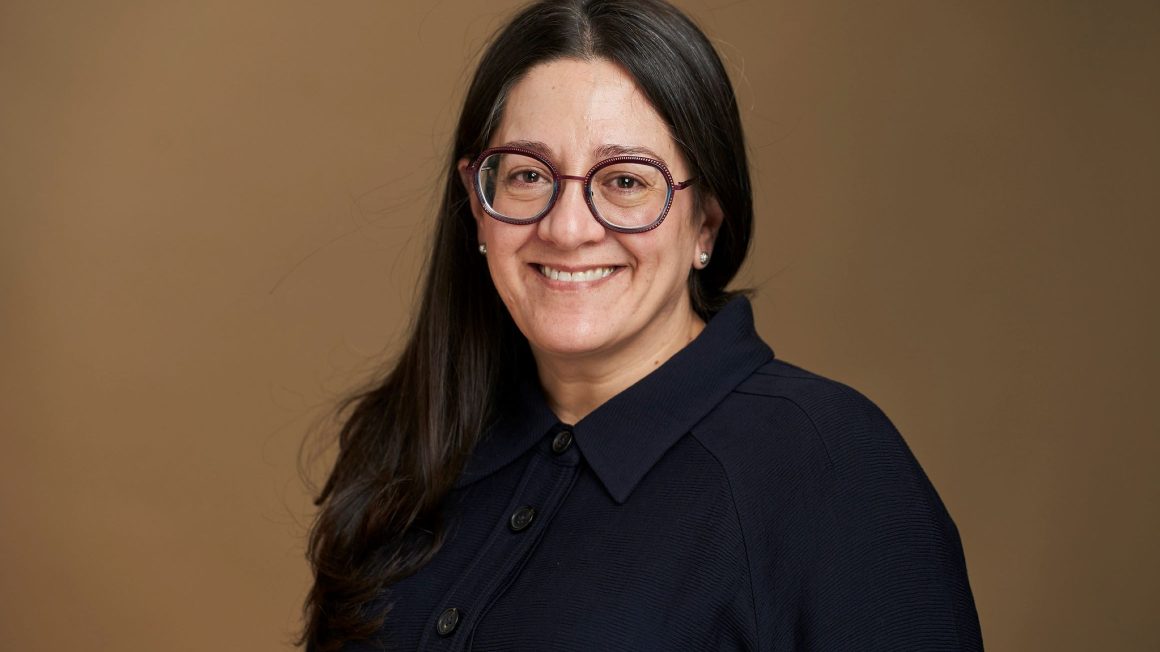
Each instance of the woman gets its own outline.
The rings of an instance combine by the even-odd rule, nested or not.
[[[604,650],[977,649],[982,646],[957,531],[930,484],[887,418],[855,391],[777,360],[756,334],[748,301],[725,290],[745,257],[753,217],[746,157],[734,95],[722,65],[705,37],[680,12],[658,0],[574,0],[531,5],[498,34],[480,62],[461,114],[417,320],[401,357],[381,385],[359,396],[340,436],[340,454],[322,494],[308,554],[316,570],[303,641],[316,650]]]

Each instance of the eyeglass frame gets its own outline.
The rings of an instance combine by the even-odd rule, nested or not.
[[[584,176],[566,175],[561,173],[554,163],[541,153],[527,148],[511,146],[502,146],[483,150],[468,167],[471,172],[475,193],[482,209],[493,218],[508,224],[519,225],[530,225],[543,219],[555,205],[562,187],[562,181],[569,180],[583,181],[585,200],[594,219],[605,228],[618,233],[633,234],[650,231],[660,226],[670,209],[676,192],[687,188],[698,180],[695,176],[683,182],[676,182],[664,162],[654,158],[638,156],[615,156],[596,162]],[[648,225],[636,227],[626,227],[613,224],[601,217],[594,201],[590,183],[595,174],[606,167],[619,163],[633,163],[649,165],[658,169],[666,180],[668,189],[664,205],[658,218]],[[496,154],[517,154],[530,157],[546,165],[553,177],[553,191],[544,209],[532,218],[514,218],[500,214],[491,209],[484,196],[479,172],[485,159]]]

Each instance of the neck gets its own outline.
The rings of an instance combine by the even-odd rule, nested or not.
[[[608,400],[646,376],[691,342],[706,325],[690,308],[668,320],[665,328],[643,332],[631,341],[624,343],[615,350],[592,352],[576,355],[560,355],[534,350],[539,377],[550,407],[562,422],[574,424]]]

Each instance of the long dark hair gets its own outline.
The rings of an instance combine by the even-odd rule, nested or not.
[[[707,321],[732,295],[725,289],[745,258],[751,233],[752,203],[746,153],[735,97],[725,70],[708,40],[688,18],[662,0],[571,0],[538,2],[523,10],[497,35],[483,54],[466,97],[446,169],[445,187],[425,272],[421,298],[406,346],[382,383],[347,400],[341,410],[350,414],[339,432],[339,456],[316,501],[319,508],[306,551],[316,579],[304,606],[306,624],[300,642],[320,651],[337,650],[344,642],[369,638],[382,628],[390,608],[388,586],[422,568],[439,550],[446,532],[439,509],[474,445],[504,401],[501,379],[534,372],[530,351],[494,288],[485,262],[477,251],[476,232],[465,189],[457,174],[457,160],[483,150],[502,113],[508,92],[532,66],[560,58],[606,59],[626,69],[670,129],[676,144],[698,178],[699,199],[716,199],[724,217],[715,241],[711,265],[690,274],[688,284],[693,307]]]

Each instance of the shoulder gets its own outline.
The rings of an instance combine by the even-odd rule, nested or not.
[[[755,464],[779,466],[789,464],[823,476],[872,473],[875,466],[912,465],[913,457],[893,424],[878,406],[860,392],[846,385],[780,360],[770,360],[738,385],[692,432],[736,476],[743,476]]]
[[[695,438],[718,460],[727,476],[743,519],[768,523],[776,511],[775,522],[786,527],[805,527],[817,531],[828,518],[837,532],[861,526],[877,530],[906,515],[953,530],[953,525],[936,491],[894,424],[875,403],[854,388],[776,359],[764,365],[742,382],[692,431]],[[802,522],[787,521],[794,516]]]
[[[763,518],[778,496],[793,495],[807,518],[814,518],[811,509],[832,515],[849,509],[864,515],[875,509],[921,511],[940,521],[945,509],[917,460],[892,422],[875,403],[852,387],[779,360],[772,360],[739,384],[714,410],[693,429],[693,435],[720,463],[740,504],[751,503],[751,518]]]
[[[856,641],[858,649],[902,649],[927,635],[954,648],[979,637],[957,531],[941,500],[894,425],[872,401],[851,387],[777,360],[765,364],[739,385],[693,431],[693,436],[716,458],[728,480],[748,554],[758,619],[766,627],[758,637],[775,641],[790,631],[797,639],[783,642],[790,646],[823,647]],[[921,615],[924,623],[917,631],[912,616]]]

